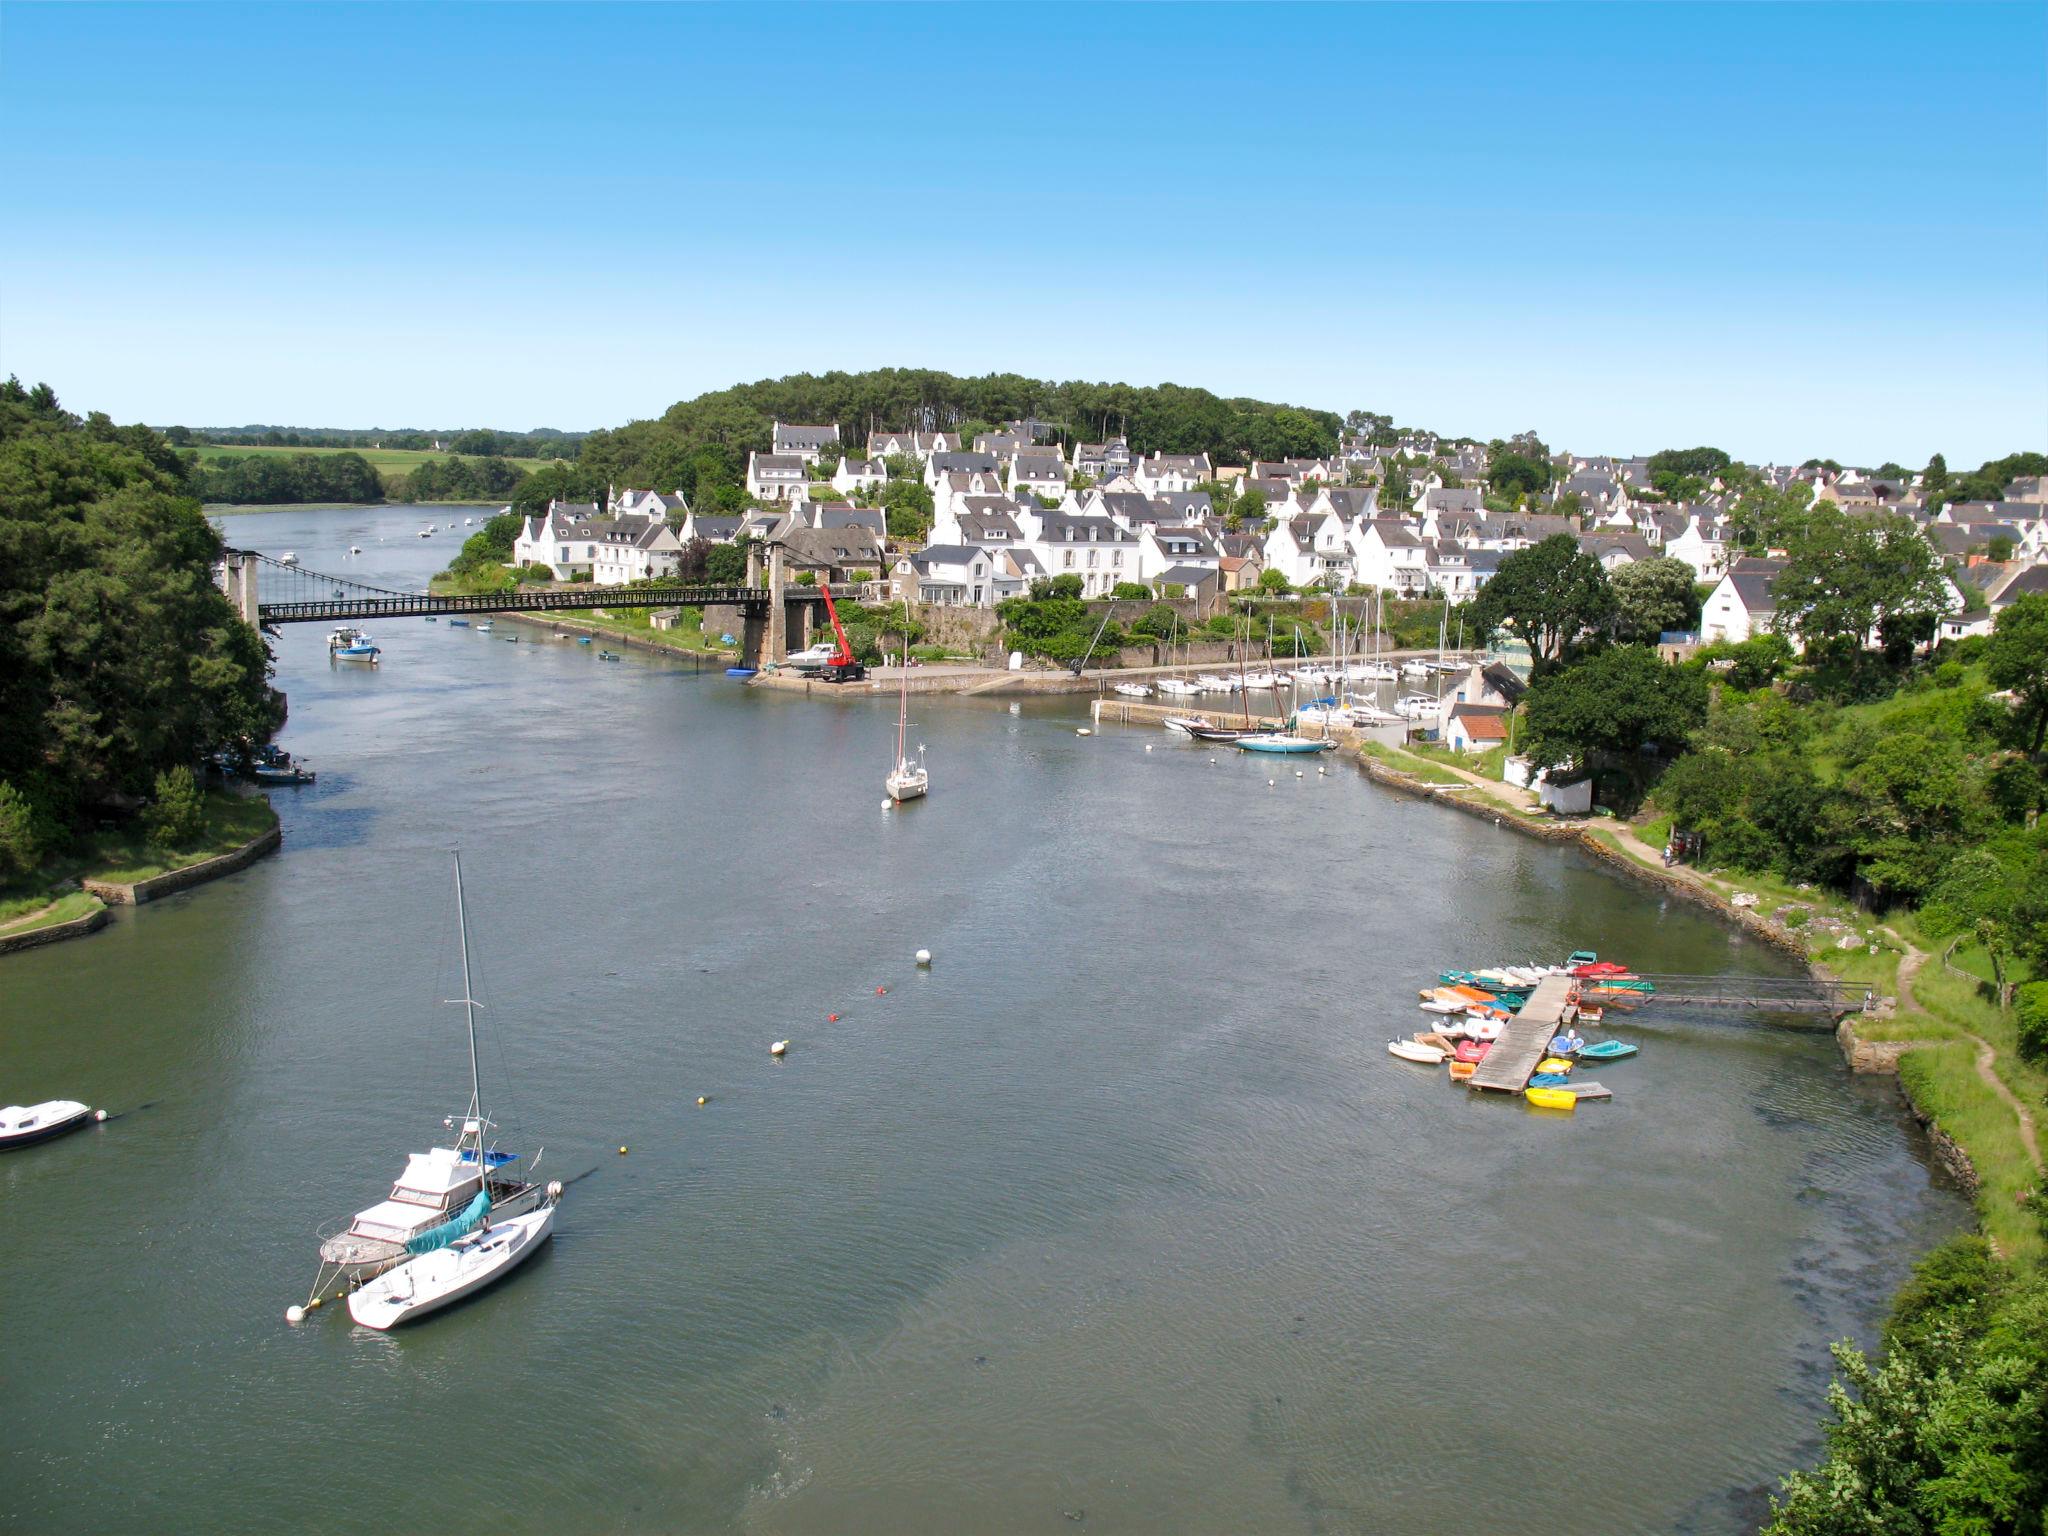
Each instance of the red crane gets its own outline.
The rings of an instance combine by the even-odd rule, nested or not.
[[[820,581],[820,588],[837,641],[837,649],[825,664],[821,674],[824,680],[836,682],[861,680],[865,678],[865,666],[858,661],[837,613],[827,584]]]

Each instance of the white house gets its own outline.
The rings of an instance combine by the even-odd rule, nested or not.
[[[771,453],[775,455],[796,455],[808,465],[816,464],[824,456],[837,450],[840,440],[839,424],[819,425],[788,424],[777,421],[772,426]]]
[[[614,586],[677,573],[681,542],[663,521],[636,519],[616,523],[597,540],[593,549],[592,578],[595,585]]]
[[[1150,495],[1165,491],[1190,491],[1198,484],[1215,478],[1209,455],[1205,453],[1197,455],[1169,455],[1157,453],[1139,461],[1132,467],[1131,476],[1137,488]]]
[[[799,498],[810,481],[809,461],[800,454],[766,454],[751,450],[749,456],[746,483],[748,494],[762,501],[784,501]]]
[[[886,483],[888,478],[886,468],[881,459],[851,460],[842,455],[830,482],[841,495],[850,496],[859,491],[876,488]]]
[[[1728,549],[1725,526],[1707,522],[1697,515],[1690,515],[1682,530],[1674,533],[1667,530],[1663,542],[1663,555],[1683,561],[1691,567],[1699,580],[1705,582],[1718,581],[1728,568]]]
[[[687,501],[680,492],[666,493],[651,491],[637,491],[629,489],[618,496],[614,503],[614,513],[620,517],[637,517],[652,521],[665,521],[671,516],[686,517],[690,509]]]
[[[1263,564],[1267,570],[1278,570],[1295,587],[1333,587],[1340,591],[1350,584],[1353,574],[1353,557],[1342,521],[1331,514],[1319,517],[1304,514],[1278,521],[1267,536],[1263,548]]]
[[[1148,525],[1140,531],[1139,581],[1151,581],[1171,569],[1184,571],[1195,568],[1214,573],[1220,568],[1222,549],[1208,529],[1197,526],[1170,526]],[[1191,584],[1188,576],[1175,577],[1176,584]]]
[[[1035,453],[1020,453],[1011,459],[1007,482],[1005,488],[1013,497],[1027,494],[1057,499],[1063,496],[1068,485],[1064,461],[1051,455]]]
[[[548,513],[526,518],[513,546],[514,564],[547,567],[556,581],[569,581],[579,574],[592,575],[599,545],[608,533],[620,526],[616,520],[591,516],[579,518],[553,510]],[[636,531],[641,528],[657,526],[635,518],[633,525]]]
[[[1076,475],[1085,475],[1098,482],[1105,482],[1117,476],[1130,473],[1134,467],[1134,459],[1126,439],[1119,437],[1104,443],[1075,445],[1073,467]]]
[[[1701,636],[1705,643],[1744,641],[1772,629],[1778,603],[1771,589],[1776,576],[1784,569],[1784,561],[1746,558],[1737,560],[1720,579],[1702,607]]]
[[[1411,595],[1427,591],[1430,579],[1427,553],[1420,537],[1403,521],[1396,518],[1362,518],[1352,525],[1348,536],[1353,555],[1357,581],[1375,590]]]
[[[1106,517],[1076,516],[1060,512],[1046,512],[1030,547],[1047,574],[1055,579],[1069,574],[1082,577],[1084,596],[1107,595],[1119,581],[1141,581],[1139,536]]]

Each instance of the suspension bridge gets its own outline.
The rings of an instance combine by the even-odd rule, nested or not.
[[[1875,1001],[1875,989],[1868,985],[1800,976],[1645,974],[1641,979],[1653,982],[1655,990],[1636,1005],[1621,997],[1616,1006],[1652,1008],[1671,1006],[1722,1008],[1783,1015],[1806,1016],[1816,1027],[1829,1028],[1843,1016],[1866,1010]]]
[[[780,545],[750,550],[747,582],[740,584],[685,584],[639,587],[522,587],[499,593],[460,594],[381,587],[348,575],[317,571],[256,551],[227,549],[215,577],[247,622],[259,628],[310,622],[353,624],[396,618],[478,613],[545,614],[608,608],[727,607],[738,611],[741,655],[752,665],[785,658],[792,634],[807,644],[813,625],[823,619],[823,595],[817,588],[784,581]]]

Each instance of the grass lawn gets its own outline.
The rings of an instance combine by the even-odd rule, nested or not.
[[[319,447],[252,447],[217,445],[193,445],[202,463],[210,463],[222,458],[262,455],[279,455],[357,453],[378,471],[395,475],[406,473],[424,463],[444,461],[456,456],[444,451],[426,450]],[[516,458],[507,460],[525,472],[530,472],[551,461],[528,458]]]
[[[0,935],[10,935],[68,922],[87,915],[105,905],[100,898],[82,890],[74,890],[51,899],[51,893],[44,891],[0,901]]]
[[[1976,1048],[1968,1041],[1954,1040],[1913,1049],[1900,1058],[1900,1076],[1916,1104],[1968,1153],[1980,1180],[1977,1211],[1985,1231],[2009,1256],[2031,1262],[2040,1260],[2048,1250],[2037,1222],[2019,1203],[2021,1196],[2036,1185],[2036,1177],[2011,1110],[1980,1080],[1975,1069]]]
[[[1361,751],[1390,767],[1409,774],[1425,782],[1435,784],[1469,784],[1468,780],[1412,752],[1387,746],[1373,740],[1364,740],[1359,743]]]
[[[655,610],[643,608],[611,610],[601,617],[590,610],[568,610],[555,615],[540,615],[535,618],[557,617],[592,629],[625,635],[659,646],[685,651],[722,652],[718,636],[705,637],[702,627],[703,613],[699,607],[683,607],[675,627],[665,630],[655,630],[649,618]]]
[[[69,860],[84,877],[122,884],[138,882],[233,851],[277,825],[277,817],[266,799],[259,796],[240,796],[217,790],[208,792],[206,803],[206,826],[203,836],[189,848],[173,851],[152,847],[140,827],[98,834]]]

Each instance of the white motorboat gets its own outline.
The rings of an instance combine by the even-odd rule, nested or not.
[[[1161,722],[1165,729],[1176,734],[1192,738],[1198,730],[1213,729],[1214,723],[1209,717],[1202,715],[1178,715],[1165,717]]]
[[[1202,690],[1197,684],[1177,677],[1165,677],[1158,680],[1156,689],[1163,695],[1184,697],[1198,695]]]
[[[463,520],[463,526],[473,526],[473,519],[466,517]]]
[[[787,668],[802,672],[821,671],[837,653],[836,642],[823,642],[789,655],[783,664]]]
[[[1397,681],[1400,675],[1396,669],[1383,663],[1367,663],[1351,669],[1353,675],[1363,680],[1382,682],[1390,682]]]
[[[418,531],[417,536],[422,539],[431,538],[434,530],[429,526]]]
[[[1142,698],[1149,697],[1152,691],[1148,686],[1136,683],[1120,683],[1113,686],[1112,691],[1123,696],[1133,698]]]
[[[1400,671],[1403,675],[1414,677],[1428,676],[1433,670],[1433,664],[1426,658],[1417,657],[1410,659],[1402,664]]]
[[[367,633],[352,626],[337,626],[328,637],[330,658],[339,661],[365,662],[374,665],[379,663],[381,650]]]
[[[557,1207],[551,1201],[528,1213],[491,1223],[386,1271],[348,1295],[348,1308],[353,1321],[373,1329],[386,1330],[433,1313],[503,1278],[536,1252],[551,1234]],[[484,1220],[488,1196],[476,1197],[485,1209],[474,1212],[478,1221]]]
[[[1242,678],[1242,687],[1246,690],[1271,689],[1277,686],[1280,680],[1271,670],[1261,670],[1248,673]]]
[[[1439,706],[1439,701],[1431,696],[1422,694],[1410,694],[1401,698],[1395,706],[1396,712],[1403,718],[1409,720],[1418,720],[1435,713]]]
[[[1230,693],[1238,688],[1237,680],[1212,674],[1201,674],[1194,680],[1200,691]]]
[[[350,545],[348,552],[351,555],[360,555],[362,551],[360,546]]]
[[[494,625],[493,621],[487,619],[477,622],[474,626],[475,630],[480,633],[490,632],[494,629]]]
[[[76,1130],[93,1121],[95,1112],[86,1104],[69,1100],[52,1100],[29,1106],[10,1106],[0,1109],[0,1149],[8,1149],[40,1143]]]
[[[295,552],[287,551],[279,556],[279,565],[298,565],[298,557]]]
[[[1388,1049],[1390,1054],[1407,1061],[1435,1066],[1442,1064],[1447,1053],[1440,1048],[1397,1039],[1389,1042]]]

